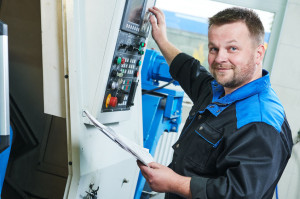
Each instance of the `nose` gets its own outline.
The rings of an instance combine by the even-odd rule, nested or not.
[[[225,50],[219,49],[219,50],[216,56],[215,61],[215,62],[220,64],[226,62],[228,60],[227,51]]]

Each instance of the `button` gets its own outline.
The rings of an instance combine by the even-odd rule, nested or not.
[[[113,81],[113,83],[112,81],[110,85],[111,89],[113,89],[114,90],[119,88],[119,86],[118,82]]]
[[[122,60],[121,56],[120,58],[119,56],[117,59],[117,64],[121,64]]]
[[[209,108],[214,108],[213,104],[212,106],[209,106]]]
[[[121,60],[121,64],[124,64],[125,63],[125,59],[123,57]]]
[[[141,66],[142,62],[143,61],[139,60],[137,62],[137,66]]]
[[[176,144],[176,148],[179,148],[179,144]]]
[[[121,93],[120,92],[117,96],[118,100],[119,103],[123,103],[124,102],[125,94]]]
[[[200,131],[204,129],[203,128],[201,125],[199,128]]]
[[[111,77],[116,77],[118,72],[116,71],[118,70],[113,70],[111,73]]]
[[[109,106],[114,107],[118,106],[117,105],[118,100],[117,97],[111,97],[109,104]]]
[[[123,81],[123,79],[121,78],[119,78],[118,81],[117,81],[119,85],[122,85]]]
[[[118,78],[119,77],[123,77],[124,74],[122,73],[117,73]]]
[[[134,73],[134,77],[138,77],[139,75],[139,71],[137,69]]]
[[[202,117],[202,115],[199,115],[198,117],[199,121]]]
[[[222,110],[218,110],[216,112],[218,113]]]
[[[111,96],[111,94],[109,94],[106,99],[106,104],[105,102],[106,108],[108,108],[110,102]]]
[[[139,51],[140,56],[141,55],[144,55],[144,51]]]
[[[141,47],[145,47],[146,45],[146,43],[142,42],[140,44]]]

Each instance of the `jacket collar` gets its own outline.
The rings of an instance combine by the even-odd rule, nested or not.
[[[213,95],[212,102],[205,109],[209,110],[210,112],[216,116],[217,116],[225,109],[231,104],[235,102],[249,97],[259,93],[266,89],[266,88],[270,87],[270,78],[269,74],[266,70],[262,70],[262,77],[251,82],[239,88],[233,92],[223,97],[220,96],[223,95],[224,91],[224,87],[219,84],[218,84],[216,80],[211,81]],[[205,110],[201,111],[199,112],[204,112]]]

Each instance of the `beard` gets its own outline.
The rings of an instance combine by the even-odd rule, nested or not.
[[[245,66],[241,67],[242,66],[228,65],[212,64],[211,68],[211,72],[213,76],[218,83],[224,87],[235,89],[233,88],[238,88],[243,85],[249,82],[252,78],[255,72],[256,67],[254,63],[248,62]],[[222,68],[229,69],[233,72],[231,73],[227,72],[223,74],[218,72],[219,71],[217,70]]]

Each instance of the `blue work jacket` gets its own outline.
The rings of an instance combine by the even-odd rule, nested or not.
[[[230,94],[223,96],[224,88],[218,84],[209,72],[195,59],[187,54],[181,53],[175,57],[170,67],[170,72],[173,78],[178,81],[186,93],[194,103],[178,141],[173,146],[174,152],[173,159],[169,167],[179,174],[191,177],[190,187],[193,199],[271,199],[277,184],[290,157],[293,144],[290,128],[286,118],[284,110],[277,96],[271,87],[269,73],[263,69],[262,77],[239,88]],[[165,197],[169,199],[183,198],[175,194],[167,193]]]

